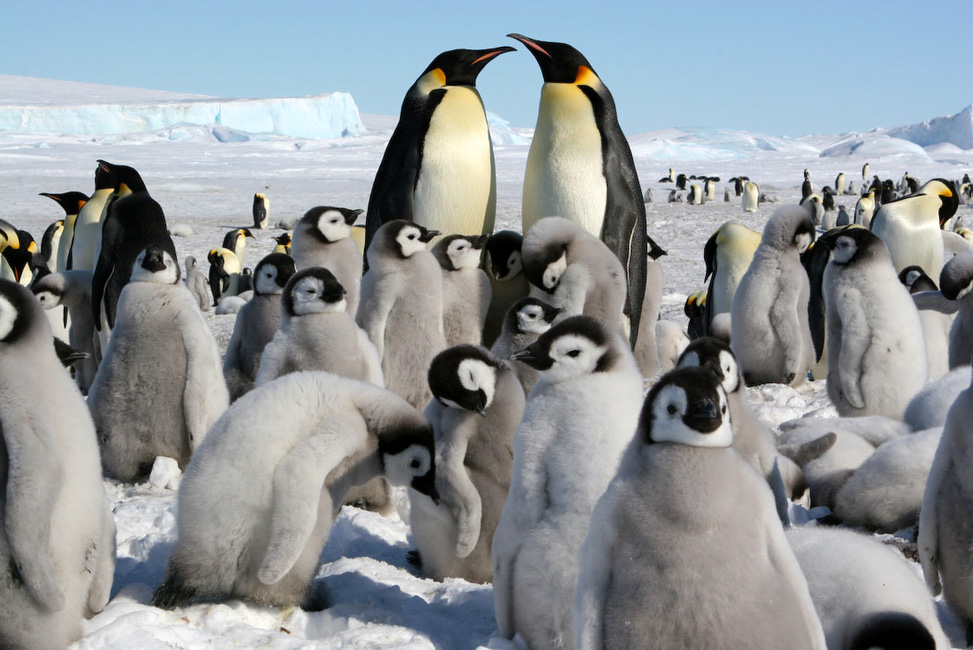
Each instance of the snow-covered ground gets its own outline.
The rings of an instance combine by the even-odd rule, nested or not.
[[[159,484],[124,485],[106,482],[118,526],[118,561],[112,600],[104,611],[85,624],[85,636],[73,647],[78,649],[327,648],[512,648],[496,635],[491,587],[451,579],[442,584],[419,577],[405,560],[410,543],[408,526],[402,520],[344,508],[324,549],[319,577],[330,596],[330,607],[322,612],[257,607],[239,602],[193,606],[166,612],[147,605],[162,578],[174,539],[175,492]],[[194,234],[174,239],[180,259],[191,254],[201,261],[229,227],[251,224],[251,196],[260,191],[269,195],[271,223],[296,219],[315,204],[366,208],[371,182],[396,118],[362,114],[360,135],[320,140],[268,134],[222,139],[211,125],[168,125],[155,131],[96,135],[46,135],[0,132],[0,217],[39,237],[50,222],[62,216],[60,208],[38,192],[91,191],[97,158],[135,167],[165,211],[170,226],[187,225]],[[860,187],[862,164],[870,161],[872,174],[899,180],[905,171],[922,180],[938,176],[956,180],[973,167],[973,151],[942,143],[925,148],[880,132],[784,138],[714,129],[669,129],[630,137],[643,189],[653,188],[655,201],[647,205],[650,235],[669,252],[661,261],[665,275],[662,318],[685,322],[681,309],[688,294],[703,287],[703,243],[720,224],[733,217],[758,230],[776,206],[763,203],[756,214],[744,214],[739,199],[723,202],[723,189],[730,177],[745,174],[784,203],[797,203],[805,167],[817,186],[832,185],[839,171]],[[0,113],[25,104],[71,105],[167,102],[185,99],[158,93],[0,77]],[[492,116],[498,180],[497,227],[519,229],[521,193],[530,129],[513,129],[499,117]],[[828,406],[823,382],[812,382],[798,390],[774,385],[749,390],[757,415],[773,424]],[[721,176],[716,201],[700,206],[665,202],[672,185],[657,182],[671,167],[682,173]],[[274,227],[248,242],[246,264],[250,267],[273,248]],[[206,318],[225,347],[235,316],[208,312]],[[856,197],[841,195],[836,201],[852,211]],[[971,206],[961,206],[959,214],[973,220]],[[947,617],[947,630],[961,641]]]

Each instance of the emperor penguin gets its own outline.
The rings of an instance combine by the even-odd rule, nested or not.
[[[687,203],[691,205],[702,205],[706,200],[698,183],[691,183],[689,193],[687,199]]]
[[[802,199],[801,203],[813,194],[815,193],[815,189],[810,179],[810,174],[809,170],[805,167],[804,174],[804,179],[802,185]]]
[[[295,272],[286,282],[279,300],[281,312],[279,329],[263,350],[256,376],[256,386],[263,385],[285,374],[309,370],[319,370],[380,386],[384,384],[380,359],[376,348],[346,309],[344,289],[328,269],[321,267],[307,267]],[[399,334],[408,339],[412,334]]]
[[[529,283],[523,270],[522,249],[523,237],[521,233],[511,230],[503,230],[492,234],[486,242],[483,268],[489,278],[491,287],[491,300],[483,330],[483,346],[490,347],[501,333],[507,313],[511,306],[529,293]]]
[[[546,300],[563,311],[565,316],[584,314],[608,324],[620,333],[624,332],[624,307],[626,300],[625,270],[616,255],[599,239],[571,220],[561,217],[551,216],[537,221],[525,235],[522,248],[525,275],[532,285],[547,295]],[[631,322],[634,328],[637,324],[636,319]]]
[[[0,279],[10,280],[19,283],[19,273],[16,273],[13,266],[8,259],[7,251],[10,249],[19,249],[21,245],[18,232],[15,226],[0,218]]]
[[[799,206],[785,206],[778,209],[767,222],[752,262],[734,293],[731,310],[731,345],[742,369],[747,384],[778,383],[798,385],[804,382],[815,359],[808,318],[809,280],[799,257],[814,240],[815,228],[806,210]]]
[[[447,235],[439,240],[431,250],[441,266],[443,279],[443,326],[446,343],[450,347],[464,343],[477,345],[481,344],[483,329],[491,299],[491,286],[488,276],[480,267],[481,256],[488,236]]]
[[[625,273],[625,311],[631,322],[631,342],[635,345],[645,288],[646,250],[651,250],[653,259],[665,252],[648,236],[644,202],[630,147],[620,127],[612,94],[583,55],[571,45],[534,39],[518,34],[509,34],[527,47],[539,65],[544,81],[542,88],[537,122],[528,155],[523,187],[522,230],[526,236],[538,221],[546,217],[557,216],[572,221],[594,237],[599,238],[620,261]]]
[[[863,164],[861,172],[862,180],[865,182],[867,182],[870,176],[870,164],[867,162]]]
[[[276,243],[272,253],[280,253],[290,255],[290,252],[292,241],[291,235],[286,232],[273,239]]]
[[[67,310],[70,318],[70,328],[68,332],[68,342],[72,348],[87,353],[88,357],[74,364],[76,383],[82,394],[87,394],[96,372],[101,358],[101,354],[91,312],[91,283],[92,273],[88,270],[70,270],[46,275],[38,279],[31,285],[31,289],[38,301],[45,310],[61,307]]]
[[[57,259],[58,241],[63,233],[64,229],[64,219],[59,219],[51,223],[45,230],[42,236],[41,243],[40,252],[48,271],[55,272],[59,270],[57,267]]]
[[[803,199],[800,204],[809,214],[815,226],[821,226],[825,215],[825,211],[822,199],[820,195],[813,193]]]
[[[236,228],[226,233],[224,237],[222,247],[233,251],[239,261],[241,268],[245,265],[246,238],[255,238],[251,231],[247,228]]]
[[[59,204],[65,212],[63,227],[55,247],[56,253],[54,261],[48,265],[53,272],[68,270],[73,267],[71,253],[78,216],[82,208],[89,199],[88,195],[77,191],[72,191],[58,194],[52,193],[40,193],[40,195],[50,198]]]
[[[744,184],[742,195],[742,201],[743,211],[747,213],[757,212],[760,194],[758,186],[753,182],[748,180]]]
[[[94,271],[101,246],[102,232],[102,222],[109,200],[115,192],[115,181],[110,167],[99,162],[95,172],[95,189],[86,203],[79,210],[74,230],[74,237],[70,248],[71,268],[74,269]]]
[[[717,315],[731,312],[733,296],[743,276],[749,267],[762,236],[738,220],[731,220],[723,223],[709,239],[704,247],[703,255],[706,272],[704,279],[709,281],[704,316],[704,329],[708,333],[713,320]]]
[[[955,256],[944,266],[940,276],[941,291],[944,298],[958,303],[958,308],[949,332],[948,365],[950,370],[970,363],[973,355],[973,297],[969,297],[973,291],[973,252],[966,252]]]
[[[854,214],[854,223],[862,226],[866,228],[870,228],[872,218],[878,206],[877,207],[874,191],[870,191],[866,194],[861,196],[856,203]]]
[[[442,272],[438,262],[425,245],[439,233],[405,220],[393,220],[380,227],[367,251],[369,270],[364,274],[357,321],[378,351],[386,387],[404,398],[416,408],[424,408],[431,396],[427,384],[421,380],[433,357],[446,347],[443,329],[443,305]]]
[[[157,456],[173,457],[183,469],[209,428],[228,405],[229,398],[222,372],[218,345],[193,297],[180,281],[179,264],[170,252],[158,246],[150,246],[139,253],[131,269],[131,282],[126,284],[119,298],[115,328],[89,392],[88,403],[98,432],[105,476],[129,483],[147,475]]]
[[[846,180],[844,172],[839,172],[836,176],[834,183],[835,187],[835,194],[840,195],[844,195],[846,191]]]
[[[429,496],[409,490],[411,535],[418,552],[418,560],[423,575],[436,580],[454,577],[477,583],[492,582],[493,570],[491,542],[510,487],[514,435],[524,411],[525,399],[519,383],[508,363],[494,356],[482,347],[465,344],[448,348],[437,355],[430,365],[428,379],[433,398],[423,413],[433,426],[436,452],[436,488],[441,500],[437,506]]]
[[[956,213],[958,201],[952,182],[939,178],[926,182],[918,192],[882,205],[876,212],[869,228],[886,244],[897,273],[909,265],[919,265],[931,277],[938,277],[943,265],[944,255],[942,225]]]
[[[261,230],[269,228],[269,199],[265,193],[255,193],[253,199],[252,207],[253,227]]]
[[[345,300],[348,313],[355,317],[358,308],[363,265],[363,256],[351,235],[355,222],[363,210],[328,206],[316,206],[305,213],[295,227],[290,252],[298,269],[313,267],[324,267],[333,273],[346,292]]]
[[[280,325],[281,317],[281,296],[288,281],[297,270],[290,256],[278,253],[270,253],[257,264],[254,274],[254,296],[240,310],[237,314],[232,334],[226,349],[223,365],[223,373],[232,402],[253,388],[260,367],[261,357],[267,345],[274,337]]]
[[[832,259],[825,270],[823,282],[826,310],[828,359],[827,392],[841,416],[883,415],[895,419],[901,419],[906,405],[925,383],[927,376],[927,360],[921,322],[915,304],[906,288],[899,282],[887,250],[881,240],[873,233],[863,228],[850,228],[831,232],[820,240],[832,250]]]
[[[115,564],[115,524],[104,489],[95,430],[85,402],[55,354],[50,327],[31,291],[9,280],[0,280],[0,436],[0,476],[0,497],[4,505],[0,515],[0,560],[5,568],[0,613],[0,645],[11,650],[57,649],[66,647],[82,636],[82,620],[103,610],[109,599]]]
[[[210,308],[210,290],[208,286],[208,280],[198,268],[195,257],[188,255],[185,259],[186,274],[185,281],[186,285],[195,299],[201,311],[208,311]]]
[[[848,213],[844,205],[838,205],[838,213],[835,219],[834,227],[844,227],[850,225],[853,221],[852,217]]]
[[[501,333],[490,349],[491,353],[502,359],[509,359],[515,353],[526,348],[536,341],[538,337],[549,329],[557,316],[561,313],[560,309],[533,297],[525,297],[513,304],[508,310]],[[511,366],[522,386],[525,396],[529,393],[540,377],[539,371],[526,363],[515,360],[510,360]]]
[[[333,522],[349,488],[383,475],[392,485],[407,486],[435,497],[435,463],[433,433],[429,422],[403,399],[381,388],[321,371],[290,374],[255,390],[236,401],[214,425],[187,468],[179,488],[176,526],[178,533],[164,582],[154,594],[153,604],[167,609],[195,602],[242,599],[268,607],[300,606],[321,609],[310,588]]]
[[[227,248],[219,247],[210,250],[207,256],[209,266],[208,280],[213,299],[213,304],[218,306],[223,298],[235,296],[241,294],[241,277],[242,267],[239,259],[233,251]]]
[[[494,227],[496,204],[496,179],[494,157],[485,109],[475,86],[476,79],[485,66],[497,56],[515,49],[505,46],[481,50],[459,49],[447,51],[436,56],[410,88],[403,101],[398,123],[390,139],[372,185],[366,216],[366,252],[379,227],[390,221],[402,219],[445,234],[490,234]]]
[[[579,650],[617,650],[633,648],[762,648],[771,645],[793,649],[826,649],[824,634],[805,580],[775,513],[773,498],[765,482],[732,448],[733,434],[726,396],[716,375],[703,368],[681,368],[664,375],[648,393],[637,427],[614,478],[596,504],[578,560],[581,568],[573,603],[574,647]],[[739,516],[739,506],[747,503],[747,517]]]
[[[939,622],[935,603],[926,592],[920,578],[901,554],[880,541],[856,531],[834,527],[795,526],[786,530],[787,540],[803,572],[829,648],[908,648],[912,650],[948,650],[953,647]]]
[[[614,474],[622,452],[636,428],[642,396],[643,379],[627,342],[607,325],[587,316],[572,316],[555,325],[514,357],[540,370],[541,377],[528,396],[524,415],[515,435],[511,486],[492,542],[495,613],[500,635],[510,639],[518,632],[530,648],[572,648],[571,611],[574,588],[578,575],[578,553],[587,531],[592,508]]]

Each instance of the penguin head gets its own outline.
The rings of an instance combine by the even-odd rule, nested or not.
[[[280,236],[273,238],[277,245],[274,250],[280,253],[289,254],[291,243],[291,235],[285,232]]]
[[[567,318],[549,329],[528,347],[511,355],[510,359],[520,361],[541,372],[542,380],[552,384],[599,372],[609,371],[616,365],[619,355],[617,336],[610,328],[594,318],[580,315]]]
[[[487,239],[486,235],[477,236],[449,235],[438,241],[431,251],[437,259],[444,270],[451,271],[457,271],[462,269],[479,267],[483,247]]]
[[[96,192],[100,190],[114,190],[115,184],[114,178],[111,167],[108,163],[98,160],[98,165],[95,172],[95,186]]]
[[[796,248],[798,254],[803,253],[810,245],[814,241],[816,230],[812,217],[804,207],[790,205],[778,208],[770,218],[765,226],[762,236],[761,243],[766,244],[777,250],[783,251]]]
[[[959,205],[959,199],[953,182],[942,178],[934,178],[923,185],[919,188],[918,193],[928,195],[934,195],[939,197],[941,201],[941,205],[939,211],[939,222],[941,227],[955,215]]]
[[[58,203],[64,211],[66,216],[77,215],[80,211],[81,207],[88,201],[89,197],[81,192],[72,191],[58,194],[41,192],[40,195],[50,198]]]
[[[40,320],[40,310],[30,290],[13,281],[0,278],[0,344],[10,344],[20,342]]]
[[[561,313],[562,309],[550,305],[536,298],[530,297],[525,297],[512,304],[505,316],[506,328],[514,332],[540,335],[547,331],[557,316]]]
[[[485,267],[495,280],[506,281],[515,277],[523,271],[523,264],[521,250],[524,237],[520,233],[510,230],[504,230],[491,235],[486,244],[486,254],[487,258]]]
[[[903,269],[898,276],[901,283],[909,289],[911,294],[926,291],[938,291],[939,289],[936,284],[926,273],[921,266],[913,265]]]
[[[306,212],[301,221],[305,226],[306,231],[322,243],[333,243],[351,236],[352,227],[363,210],[359,209],[352,209],[328,206],[317,206]]]
[[[682,367],[667,373],[651,389],[646,399],[640,416],[639,437],[644,444],[668,442],[699,447],[728,447],[732,445],[733,436],[725,392],[717,375],[708,369],[700,367]]]
[[[110,174],[113,180],[115,193],[120,196],[124,196],[136,192],[146,191],[146,186],[139,173],[133,168],[129,166],[113,164],[103,160],[98,160],[99,165]]]
[[[288,281],[296,271],[295,263],[290,256],[280,253],[270,253],[259,262],[254,271],[254,291],[256,295],[270,295],[281,294]]]
[[[428,373],[428,383],[434,398],[446,407],[472,411],[484,416],[492,403],[496,390],[497,372],[502,362],[483,347],[465,344],[455,346],[442,351],[433,358]]]
[[[188,275],[192,270],[197,268],[197,262],[194,256],[187,256],[184,262],[186,270]]]
[[[383,469],[384,476],[391,485],[410,487],[420,493],[430,497],[435,503],[439,504],[439,494],[435,485],[435,457],[434,436],[432,427],[423,417],[422,424],[407,424],[403,423],[391,428],[386,428],[379,437],[378,450]]]
[[[503,53],[516,50],[508,45],[480,50],[464,49],[456,49],[443,52],[435,57],[416,82],[416,85],[426,88],[427,92],[438,87],[449,86],[475,86],[476,78],[486,65],[497,56]]]
[[[36,276],[29,287],[43,309],[51,309],[55,307],[60,306],[63,296],[67,289],[66,279],[64,275],[60,273],[51,273],[40,276]]]
[[[841,265],[845,265],[853,263],[862,263],[883,257],[891,261],[884,242],[876,235],[869,230],[859,226],[850,226],[840,229],[834,229],[822,236],[821,240],[831,251],[831,258],[834,263]]]
[[[180,268],[171,254],[160,247],[154,245],[148,247],[139,253],[134,263],[130,280],[134,282],[142,282],[164,284],[176,284],[180,278]]]
[[[973,288],[973,251],[966,251],[951,258],[944,266],[940,275],[940,289],[943,296],[950,300],[960,300],[970,293]]]
[[[690,342],[679,358],[676,368],[693,367],[701,367],[709,370],[717,376],[724,390],[728,394],[738,391],[743,384],[742,372],[734,354],[727,342],[715,337],[706,336],[697,338]]]
[[[426,244],[441,233],[437,231],[428,229],[418,224],[402,220],[393,220],[383,225],[378,231],[386,230],[385,234],[392,243],[393,250],[403,259],[408,259],[416,253],[426,250]]]
[[[345,296],[346,290],[328,269],[321,267],[309,267],[296,272],[290,277],[283,291],[282,310],[288,317],[296,317],[314,313],[345,312],[347,307]]]
[[[689,295],[684,305],[684,314],[691,319],[702,317],[706,302],[708,290],[704,289]]]
[[[241,247],[245,246],[245,238],[256,238],[248,228],[237,228],[228,232],[225,236],[223,242],[223,247],[234,251],[239,246]]]
[[[558,83],[604,87],[591,65],[583,55],[571,45],[565,43],[545,41],[534,39],[512,32],[508,37],[514,38],[526,46],[539,65],[545,83]]]

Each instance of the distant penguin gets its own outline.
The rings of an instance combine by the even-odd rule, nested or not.
[[[195,257],[188,255],[185,259],[186,275],[185,282],[187,287],[195,298],[198,305],[201,311],[208,311],[210,308],[210,290],[208,286],[208,280],[198,268]]]
[[[710,202],[715,201],[716,194],[715,193],[715,181],[711,178],[706,178],[704,182],[703,189],[703,194],[706,201]]]
[[[642,199],[644,203],[653,203],[653,190],[650,186],[650,188],[646,189]]]
[[[601,241],[618,257],[625,271],[625,312],[630,319],[633,346],[636,341],[646,278],[646,249],[654,259],[665,252],[648,236],[644,203],[630,147],[619,125],[613,97],[585,57],[571,45],[534,39],[518,34],[509,34],[527,47],[538,63],[545,83],[542,87],[538,118],[528,155],[524,181],[522,215],[525,238],[539,220],[553,215],[570,220]]]
[[[676,179],[676,189],[681,190],[686,190],[687,177],[685,174],[679,173]]]
[[[867,161],[863,166],[861,172],[862,181],[867,182],[870,177],[870,166]]]
[[[850,225],[853,221],[852,217],[847,212],[844,205],[838,205],[838,214],[835,218],[835,223],[834,227],[844,227]]]
[[[435,463],[431,425],[402,399],[378,387],[320,372],[287,375],[238,399],[210,431],[187,468],[179,488],[177,515],[177,540],[169,560],[165,580],[153,596],[153,605],[169,609],[191,603],[242,599],[268,607],[300,606],[319,610],[323,604],[312,594],[311,584],[333,521],[349,488],[382,475],[391,483],[435,495]]]
[[[228,395],[222,372],[218,345],[193,297],[179,279],[179,267],[172,253],[157,246],[150,246],[138,254],[131,271],[131,281],[125,285],[119,298],[116,325],[89,393],[88,403],[98,431],[105,476],[129,483],[147,476],[157,456],[173,457],[183,468],[210,427],[227,407]]]
[[[1,508],[0,560],[5,571],[0,612],[0,646],[14,650],[65,648],[83,635],[82,620],[102,611],[109,599],[115,567],[115,524],[104,489],[94,426],[84,401],[55,354],[50,327],[30,291],[8,280],[0,280],[0,434]]]
[[[579,558],[580,570],[573,605],[574,648],[581,650],[615,650],[638,648],[764,648],[770,642],[791,649],[826,649],[825,640],[806,582],[775,513],[772,495],[763,480],[730,447],[734,439],[725,395],[715,375],[701,368],[684,368],[667,374],[649,391],[634,437],[626,450],[617,474],[596,504]],[[740,503],[748,504],[747,517],[738,516]]]
[[[91,312],[91,272],[87,270],[74,270],[50,274],[38,279],[32,284],[31,289],[43,308],[48,309],[62,307],[68,310],[71,323],[68,342],[72,348],[86,353],[90,356],[75,364],[75,380],[82,393],[87,394],[96,373],[101,356]]]
[[[806,209],[815,226],[821,226],[824,220],[825,212],[821,196],[814,192],[803,199],[799,204]]]
[[[679,193],[675,190],[670,190],[667,201],[669,203],[683,203],[683,197],[681,193]]]
[[[940,278],[942,295],[949,300],[958,302],[959,307],[949,333],[948,363],[951,370],[957,367],[970,364],[973,353],[973,285],[973,252],[966,252],[952,258],[943,268]]]
[[[253,388],[259,370],[261,358],[266,346],[274,337],[279,327],[281,318],[281,295],[286,284],[296,270],[293,260],[288,256],[278,253],[270,253],[258,263],[255,270],[254,295],[238,312],[231,337],[226,349],[223,366],[223,373],[232,402]]]
[[[798,526],[787,529],[786,536],[808,584],[810,594],[820,619],[829,649],[900,648],[914,650],[948,650],[952,647],[939,622],[935,603],[924,590],[922,583],[908,562],[891,547],[859,532],[831,527]]]
[[[901,419],[905,406],[927,380],[927,362],[922,329],[917,309],[907,289],[899,282],[887,250],[877,236],[862,227],[830,232],[820,241],[832,249],[832,259],[825,270],[823,286],[827,311],[828,368],[827,389],[829,397],[841,416],[883,415],[890,418]]]
[[[700,185],[696,183],[691,183],[687,199],[687,203],[691,205],[701,205],[705,202],[705,198],[702,192]]]
[[[856,204],[853,223],[869,228],[871,224],[871,220],[877,207],[874,192],[868,192],[867,194],[860,197]]]
[[[491,286],[489,278],[480,267],[480,259],[488,236],[447,235],[438,241],[431,250],[441,266],[443,278],[443,326],[446,343],[450,347],[464,343],[477,345],[481,343],[484,326],[491,300]]]
[[[578,574],[578,553],[585,537],[592,508],[617,469],[619,459],[636,426],[641,402],[643,380],[627,343],[606,325],[586,316],[575,316],[561,321],[512,358],[523,361],[541,371],[541,378],[528,396],[526,409],[514,439],[514,461],[511,485],[493,541],[495,613],[501,637],[512,638],[517,632],[531,648],[574,648],[571,638],[572,598]],[[611,402],[612,408],[606,410],[598,405]]]
[[[422,380],[433,357],[446,347],[442,322],[443,303],[442,272],[438,261],[426,248],[426,244],[439,233],[404,220],[386,222],[377,232],[367,252],[369,269],[362,278],[362,289],[357,321],[376,348],[382,361],[382,368],[386,387],[400,395],[417,408],[423,408],[430,399],[429,387]]]
[[[524,349],[536,341],[538,337],[549,329],[561,310],[533,297],[525,297],[513,304],[507,312],[502,331],[491,348],[491,353],[502,359],[510,359],[511,355]],[[531,366],[521,361],[511,360],[510,363],[527,396],[540,376],[539,371]]]
[[[286,232],[274,238],[276,244],[272,252],[290,255],[290,250],[292,242],[291,235]]]
[[[808,319],[809,280],[799,257],[814,240],[815,228],[806,210],[798,206],[784,206],[775,211],[767,223],[751,264],[734,293],[731,312],[731,344],[742,369],[747,385],[774,383],[798,385],[804,382],[815,357]]]
[[[88,200],[78,212],[70,254],[71,260],[71,269],[94,271],[98,260],[102,236],[102,222],[108,202],[115,190],[115,181],[110,167],[99,162],[95,172],[95,189]]]
[[[245,264],[246,238],[255,238],[251,231],[247,228],[236,228],[226,233],[224,237],[222,247],[231,250],[236,256],[242,268]]]
[[[56,258],[49,266],[54,272],[67,270],[72,267],[71,253],[78,216],[89,197],[81,192],[73,191],[59,194],[49,193],[40,193],[41,196],[45,196],[55,201],[61,206],[65,213],[63,229],[56,243]]]
[[[367,209],[365,250],[369,248],[379,228],[392,220],[405,220],[445,234],[490,234],[494,228],[496,204],[496,181],[494,157],[485,110],[475,84],[478,74],[497,56],[515,49],[505,46],[480,50],[460,49],[447,51],[436,56],[410,88],[403,101],[398,123],[389,141],[373,182]]]
[[[491,300],[484,326],[482,339],[484,346],[490,347],[501,333],[507,312],[514,303],[527,296],[530,290],[528,281],[523,270],[522,247],[523,237],[520,233],[510,230],[503,230],[495,233],[489,237],[485,246],[485,255],[483,267],[491,283]]]
[[[742,197],[743,210],[745,213],[756,212],[758,207],[758,203],[760,194],[758,186],[754,183],[750,181],[745,182]]]
[[[328,206],[317,206],[307,211],[295,227],[290,252],[298,269],[313,267],[324,267],[333,273],[346,292],[347,311],[354,317],[358,310],[363,263],[361,252],[351,236],[354,224],[362,210]]]
[[[673,168],[669,168],[668,176],[660,178],[658,182],[662,183],[675,182],[676,178],[675,177],[675,173]]]
[[[620,333],[624,333],[625,271],[620,261],[603,242],[572,221],[561,217],[545,217],[535,223],[525,235],[522,250],[525,273],[529,282],[538,289],[549,295],[548,301],[563,311],[565,316],[584,314],[606,323]]]
[[[724,191],[724,202],[728,204],[731,200],[731,196],[729,187],[726,187]]]
[[[269,199],[266,194],[260,193],[255,193],[253,199],[252,207],[253,223],[253,227],[259,229],[267,229],[269,226]]]
[[[810,174],[808,169],[804,169],[804,179],[801,187],[802,197],[801,204],[802,203],[816,192],[810,178]]]
[[[409,489],[411,535],[418,551],[418,558],[423,575],[438,580],[453,576],[475,583],[492,582],[493,565],[491,547],[494,532],[499,521],[510,484],[513,453],[513,438],[523,414],[525,399],[518,381],[508,364],[478,346],[462,345],[445,349],[432,360],[428,380],[434,397],[423,413],[432,425],[436,444],[436,488],[441,500],[437,506],[429,496]]]
[[[749,180],[749,178],[744,176],[736,176],[738,177],[731,178],[729,182],[734,183],[734,195],[739,198],[743,192],[745,182]]]
[[[705,309],[705,332],[709,332],[711,323],[717,315],[731,312],[733,296],[743,276],[749,267],[762,236],[737,220],[731,220],[723,223],[709,239],[704,247],[703,255],[706,272],[704,279],[709,281]]]
[[[688,328],[688,335],[691,340],[707,334],[705,322],[705,306],[707,299],[707,289],[688,295],[683,308],[685,316],[689,319]]]
[[[218,305],[226,297],[238,296],[241,292],[241,275],[242,269],[239,259],[232,250],[222,247],[211,249],[208,254],[207,259],[210,265],[208,279],[214,305]]]
[[[885,243],[897,272],[911,265],[920,265],[930,277],[937,278],[942,269],[944,253],[941,226],[956,213],[958,202],[952,183],[943,179],[933,179],[922,186],[917,193],[883,205],[877,210],[869,228]]]
[[[836,177],[834,182],[835,188],[835,194],[840,195],[844,195],[846,191],[846,180],[844,172],[839,172]]]

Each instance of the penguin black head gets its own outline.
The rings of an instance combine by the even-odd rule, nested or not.
[[[678,359],[677,368],[692,367],[699,367],[710,370],[718,377],[724,390],[728,394],[737,392],[743,385],[742,372],[734,354],[728,344],[719,338],[707,336],[697,338],[690,342]]]
[[[33,278],[30,287],[30,289],[43,309],[50,309],[59,306],[62,298],[66,289],[65,275],[61,274],[45,273],[47,274],[36,273]]]
[[[430,497],[435,503],[439,504],[439,494],[435,486],[435,450],[433,428],[423,417],[422,424],[404,423],[386,428],[378,438],[378,451],[385,478],[393,485],[408,486],[420,493]]]
[[[64,228],[64,220],[60,219],[53,222],[49,225],[42,236],[41,253],[45,260],[50,261],[53,256],[53,247],[55,239]]]
[[[650,391],[643,405],[638,433],[639,439],[645,444],[669,442],[699,447],[729,447],[734,440],[727,405],[726,395],[716,374],[707,368],[697,367],[683,367],[672,371],[663,376]]]
[[[950,300],[960,300],[973,290],[973,252],[968,251],[956,255],[944,265],[940,275],[940,289],[943,296]]]
[[[259,261],[254,271],[254,291],[256,295],[264,295],[281,294],[289,279],[296,273],[295,263],[290,256],[280,253],[270,253]]]
[[[533,226],[527,236],[528,244],[526,253],[523,257],[524,273],[531,284],[549,293],[553,293],[568,265],[567,253],[572,242],[582,230],[580,226],[567,219],[552,216],[541,219]]]
[[[321,267],[309,267],[296,272],[290,277],[283,291],[282,306],[283,313],[290,317],[300,316],[313,313],[338,312],[346,311],[345,289],[328,269]]]
[[[153,245],[141,251],[134,262],[130,281],[135,282],[144,282],[164,284],[176,284],[181,276],[179,267],[172,255],[160,247]]]
[[[778,250],[785,250],[791,248],[796,248],[799,254],[804,252],[815,239],[816,228],[810,215],[804,207],[791,205],[778,208],[770,218],[765,226],[762,237],[762,243],[766,243]]]
[[[920,266],[912,265],[903,269],[898,276],[901,283],[909,288],[911,294],[927,291],[938,291],[939,289],[936,284],[926,273]]]
[[[504,329],[514,332],[523,333],[542,334],[548,330],[556,317],[561,313],[562,309],[550,305],[536,298],[530,297],[524,297],[513,303],[506,313]]]
[[[428,371],[428,384],[435,399],[445,406],[476,412],[482,416],[486,416],[486,410],[492,403],[496,391],[497,373],[502,362],[483,347],[465,344],[455,346],[442,351],[433,358]]]
[[[101,190],[114,190],[115,186],[115,181],[111,166],[103,161],[99,160],[95,173],[95,187],[96,191]]]
[[[291,237],[289,233],[286,232],[277,237],[273,238],[277,244],[276,251],[278,248],[283,249],[283,253],[289,253],[290,248],[292,241]]]
[[[299,222],[305,226],[305,232],[313,236],[321,243],[332,243],[351,236],[351,230],[356,220],[363,210],[328,206],[316,206],[306,212]]]
[[[6,279],[0,279],[0,344],[10,344],[19,342],[33,328],[40,317],[40,308],[37,304],[31,291],[17,283]]]
[[[482,250],[488,238],[487,235],[474,236],[456,235],[448,235],[438,241],[431,251],[445,271],[456,271],[462,269],[479,267]]]
[[[546,331],[530,346],[511,355],[510,359],[520,361],[541,372],[544,380],[554,383],[593,373],[608,371],[615,367],[620,355],[618,338],[608,326],[591,317],[580,315],[567,318]]]
[[[890,259],[884,242],[876,235],[866,228],[853,226],[842,229],[833,229],[821,237],[821,242],[831,249],[832,261],[837,264],[863,263],[877,258],[884,255],[885,259]]]
[[[129,166],[119,165],[113,164],[103,160],[97,160],[102,169],[110,173],[114,184],[114,189],[116,193],[123,196],[130,193],[146,191],[146,187],[143,180],[138,172],[133,168]]]
[[[934,178],[923,185],[918,191],[920,194],[940,196],[941,202],[941,206],[939,210],[939,222],[941,227],[955,215],[959,205],[959,199],[953,182],[942,178]]]
[[[440,85],[457,86],[463,85],[474,86],[477,77],[486,65],[497,56],[506,52],[516,51],[514,47],[506,46],[478,50],[464,49],[458,49],[446,51],[436,56],[422,74],[420,79],[431,73],[440,79]]]
[[[857,624],[857,628],[849,632],[846,642],[847,650],[869,650],[875,648],[886,650],[935,650],[938,645],[927,627],[913,615],[903,612],[884,611],[868,615]]]
[[[80,211],[81,207],[89,200],[88,196],[81,192],[72,191],[58,194],[41,192],[39,195],[50,198],[58,203],[64,211],[66,216],[77,215]]]
[[[236,250],[236,244],[239,238],[256,238],[248,228],[236,228],[226,233],[223,242],[223,247],[232,250]]]
[[[486,244],[487,263],[486,267],[495,279],[501,281],[512,279],[523,271],[523,266],[521,250],[524,237],[518,232],[510,230],[498,231],[490,236]]]
[[[597,75],[588,61],[579,51],[569,44],[556,42],[543,41],[530,38],[516,33],[512,33],[507,36],[513,38],[524,44],[536,60],[540,68],[545,83],[565,83],[581,85],[590,83],[592,75],[597,80]]]
[[[425,244],[442,233],[405,220],[394,220],[385,223],[377,231],[374,239],[366,252],[367,255],[394,255],[401,259],[407,259],[418,252],[426,250]],[[369,261],[369,266],[374,266],[373,262]]]

